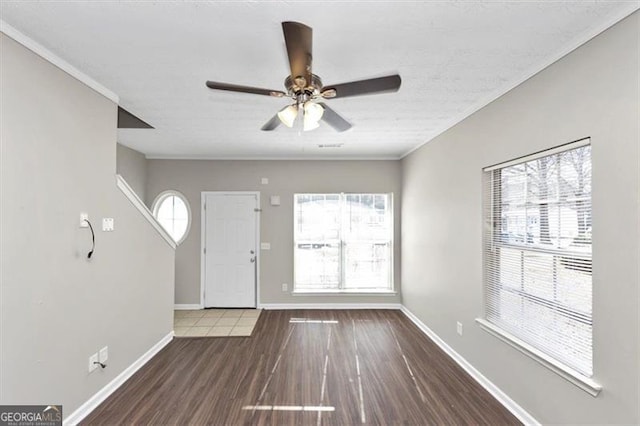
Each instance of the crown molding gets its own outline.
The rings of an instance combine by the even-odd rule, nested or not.
[[[119,97],[113,92],[102,85],[92,78],[52,52],[26,35],[22,33],[4,21],[0,19],[0,31],[9,37],[49,62],[95,91],[115,103],[119,105]]]
[[[206,156],[189,155],[185,156],[175,155],[145,155],[145,158],[149,160],[196,160],[219,161],[398,161],[402,157],[318,157],[242,157],[228,157]]]
[[[557,51],[538,62],[534,66],[530,67],[521,74],[500,87],[489,95],[449,121],[439,130],[427,140],[415,146],[400,156],[399,159],[403,159],[429,142],[433,140],[470,116],[512,90],[529,79],[558,61],[594,38],[640,9],[639,2],[633,1],[626,7],[622,9],[601,24],[582,33],[566,44]]]

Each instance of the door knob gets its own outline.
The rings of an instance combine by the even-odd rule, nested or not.
[[[254,263],[256,260],[255,256],[254,258],[253,256],[250,260],[251,263]]]
[[[250,254],[254,254],[255,253],[254,250],[250,250]]]

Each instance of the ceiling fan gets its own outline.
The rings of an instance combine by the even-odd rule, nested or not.
[[[284,84],[286,91],[273,90],[211,81],[205,83],[211,89],[271,96],[278,98],[291,98],[295,102],[281,110],[262,126],[261,131],[272,131],[282,123],[288,127],[293,127],[296,118],[302,110],[304,132],[319,127],[319,121],[322,120],[339,132],[345,131],[351,128],[351,124],[323,102],[318,102],[324,99],[339,98],[387,92],[396,92],[402,83],[399,75],[395,75],[324,86],[320,78],[312,72],[312,28],[301,23],[295,22],[282,22],[282,26],[291,70],[291,74],[285,78]]]

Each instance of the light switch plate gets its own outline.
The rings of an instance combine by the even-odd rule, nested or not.
[[[98,358],[98,354],[96,353],[94,354],[93,354],[89,357],[89,361],[88,370],[90,373],[94,371],[98,366],[99,365],[95,363],[99,361]]]
[[[108,347],[106,346],[101,349],[100,350],[98,354],[99,360],[100,362],[104,364],[108,359]]]
[[[86,228],[90,226],[89,225],[87,222],[89,220],[89,216],[88,213],[82,212],[80,214],[80,222],[79,226],[82,228]]]
[[[461,322],[457,322],[457,335],[458,333],[461,337],[463,334],[463,324]]]
[[[271,247],[269,242],[263,242],[260,244],[261,250],[270,250]]]
[[[270,204],[273,206],[279,206],[281,203],[280,196],[278,195],[272,195],[270,198]]]
[[[266,185],[269,183],[269,179],[265,177],[264,177],[262,178],[261,179],[261,184]]]
[[[103,218],[102,221],[102,230],[106,232],[110,232],[114,230],[114,219],[112,218]]]
[[[286,283],[282,283],[281,288],[282,286],[282,291],[285,292],[289,291],[288,290],[288,284]]]

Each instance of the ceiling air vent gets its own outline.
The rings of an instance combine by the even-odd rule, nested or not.
[[[318,144],[318,147],[321,148],[339,148],[343,146],[343,144],[341,143],[338,143],[334,144]]]

